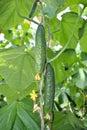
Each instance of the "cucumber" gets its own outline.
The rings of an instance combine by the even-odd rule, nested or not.
[[[44,109],[45,113],[47,113],[51,114],[53,111],[54,102],[55,90],[55,81],[54,70],[51,64],[49,62],[46,67],[46,72],[44,82],[45,80],[44,86],[45,84],[44,89]]]
[[[29,17],[30,19],[33,15],[35,11],[37,6],[37,2],[39,2],[39,0],[35,0],[31,9],[30,14],[29,12]]]
[[[45,34],[45,30],[42,24],[39,24],[38,28],[37,28],[35,40],[36,41],[35,46],[36,50],[35,55],[36,65],[35,69],[36,67],[36,73],[41,74],[43,71],[45,65],[46,57],[46,45]]]

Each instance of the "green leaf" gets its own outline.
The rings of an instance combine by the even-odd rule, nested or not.
[[[6,98],[8,103],[10,103],[16,100],[20,100],[27,96],[29,96],[29,95],[32,91],[33,90],[37,91],[39,88],[39,82],[34,82],[32,83],[26,88],[22,90],[20,90],[20,92],[16,90],[15,89],[15,88],[7,86],[9,85],[3,84],[5,85],[0,85],[0,94],[3,94]]]
[[[55,17],[53,17],[53,18],[49,20],[50,29],[51,33],[54,32],[54,34],[56,30],[57,32],[59,28],[60,30],[60,24],[59,20]]]
[[[77,73],[73,75],[73,84],[82,89],[84,89],[87,85],[87,72],[82,68],[80,68],[77,72]]]
[[[87,6],[87,1],[85,0],[67,0],[66,3],[67,6],[73,5],[71,6],[78,4],[82,4],[86,6]]]
[[[13,88],[19,92],[25,89],[33,82],[35,78],[34,77],[35,74],[34,69],[35,62],[33,58],[30,53],[26,53],[25,50],[25,48],[23,47],[15,47],[17,48],[2,50],[4,51],[0,51],[0,73],[5,80],[9,87]]]
[[[83,36],[86,24],[86,21],[84,20],[81,28],[79,28],[78,33],[79,38],[80,40]]]
[[[17,97],[18,93],[14,88],[10,88],[9,86],[5,85],[0,85],[0,94],[2,94],[7,98],[7,102],[11,102],[18,98],[18,95]]]
[[[84,4],[82,5],[87,6],[87,1],[85,0],[79,0],[79,3]]]
[[[87,30],[87,25],[86,20],[82,27],[80,31],[80,36],[81,34],[82,33],[82,36],[80,40],[80,44],[82,51],[87,52],[87,46],[86,48],[87,42],[86,43]],[[84,24],[85,24],[85,25],[84,26]],[[83,31],[84,32],[82,32],[82,31]]]
[[[78,119],[71,113],[67,113],[65,114],[61,112],[56,112],[54,116],[56,117],[54,119],[53,130],[63,130],[61,129],[66,130],[80,130],[80,128],[84,128],[83,123]],[[78,127],[76,125],[77,123]]]
[[[62,108],[66,107],[67,106],[69,102],[68,103],[68,99],[65,93],[63,92],[62,91],[58,98],[59,101],[58,101]]]
[[[87,116],[86,114],[84,121],[85,126],[87,127]]]
[[[38,91],[39,89],[39,82],[34,82],[30,84],[27,88],[20,91],[20,94],[18,94],[19,101],[20,100],[22,99],[31,93],[32,91],[33,90]]]
[[[79,4],[79,0],[67,0],[66,2],[67,6],[77,4]]]
[[[82,63],[83,61],[85,66],[86,65],[87,57],[87,53],[86,52],[82,52],[81,55]]]
[[[80,91],[82,90],[71,83],[71,86],[69,86],[70,94],[70,95],[74,101],[76,105],[77,108],[80,109],[81,109],[81,107],[85,104],[85,100],[84,93],[82,91],[84,90]],[[81,115],[80,114],[80,116],[81,116]]]
[[[23,21],[23,18],[20,17],[17,12],[19,12],[22,16],[26,16],[27,17],[29,13],[30,9],[31,6],[34,0],[28,1],[30,0],[10,0],[12,1],[6,0],[0,0],[0,19],[1,17],[0,24],[0,29],[4,30],[7,29],[11,28],[11,27],[15,26]]]
[[[47,5],[56,9],[57,9],[64,5],[64,4],[66,0],[41,0],[41,1],[46,3]]]
[[[1,109],[0,110],[0,129],[4,130],[7,129],[7,130],[11,129],[12,125],[12,124],[14,121],[16,113],[16,109],[17,105],[15,102],[13,103],[12,104],[5,107]],[[8,117],[8,121],[7,119]]]
[[[4,85],[1,81],[0,89],[0,93],[4,95],[7,99],[7,102],[11,102],[15,100],[19,99],[19,100],[25,97],[30,94],[32,90],[36,90],[36,92],[39,88],[38,85],[39,87],[39,82],[36,82],[35,79],[35,73],[34,69],[35,65],[35,62],[31,53],[31,52],[26,53],[24,50],[26,48],[22,47],[16,47],[18,48],[9,49],[3,50],[5,51],[0,51],[0,73],[2,76],[6,81],[7,85],[4,83]]]
[[[72,33],[76,23],[78,16],[76,13],[69,12],[65,14],[62,16],[62,18],[60,30],[57,34],[57,37],[61,45],[64,47],[65,45],[71,37]],[[82,21],[80,20],[79,24],[78,25],[75,30],[72,40],[71,39],[70,43],[67,48],[75,48],[78,42],[78,30],[81,26]]]
[[[43,11],[45,12],[43,13],[51,18],[55,15],[56,9],[48,6],[47,6],[45,7],[44,7]]]
[[[79,91],[79,87],[78,89],[77,87],[72,85],[73,86],[69,87],[70,91],[70,96],[73,97],[77,94],[76,93],[80,92]]]
[[[33,113],[33,108],[31,100],[27,99],[24,100],[19,102],[13,102],[13,103],[6,106],[1,109],[0,110],[0,129],[3,130],[25,130],[23,129],[30,130],[40,130],[40,124],[39,115],[37,113]]]
[[[69,49],[67,50],[60,55],[60,57],[59,57],[54,61],[52,63],[54,68],[55,74],[55,78],[57,83],[61,82],[65,79],[70,76],[70,72],[72,68],[72,63],[73,65],[76,61],[76,57],[75,52],[76,51]]]
[[[56,54],[53,52],[51,48],[47,48],[47,53],[46,51],[48,60],[52,59]]]
[[[9,29],[4,32],[5,38],[6,39],[10,41],[11,41],[13,34],[12,35],[12,30]]]
[[[51,45],[56,45],[56,44],[58,40],[58,33],[56,32],[60,31],[60,25],[61,25],[59,20],[55,17],[55,16],[50,18],[46,17],[45,16],[46,25],[45,23],[46,27],[46,29],[45,27],[47,37],[50,36],[50,42],[52,39],[53,43],[52,44],[48,41]],[[47,40],[49,40],[48,38]]]
[[[81,92],[77,92],[75,95],[75,100],[76,106],[80,109],[85,103],[85,98],[83,93]]]

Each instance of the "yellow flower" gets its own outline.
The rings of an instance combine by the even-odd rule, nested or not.
[[[37,95],[35,91],[36,90],[32,90],[32,92],[30,94],[30,98],[34,101],[36,101]]]

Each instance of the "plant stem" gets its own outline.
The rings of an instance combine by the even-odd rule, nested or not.
[[[41,124],[41,130],[44,130],[45,128],[44,122],[43,111],[43,95],[42,91],[43,85],[43,78],[40,82],[40,112]]]
[[[52,112],[51,115],[50,126],[50,130],[52,130],[53,123],[54,117],[54,112]]]
[[[44,116],[43,109],[43,102],[44,104],[43,95],[43,91],[42,93],[43,85],[43,79],[45,72],[45,68],[44,68],[41,81],[40,82],[40,111],[41,125],[41,130],[45,130]],[[40,2],[38,2],[40,6],[41,16],[41,22],[44,26],[44,16],[43,9],[42,2],[38,1]]]
[[[41,22],[44,26],[44,15],[42,2],[39,1],[40,8],[41,16]]]
[[[50,63],[57,59],[66,49],[71,42],[71,41],[73,37],[77,26],[80,20],[82,14],[84,10],[84,8],[83,8],[80,14],[77,19],[75,24],[71,35],[69,39],[64,47],[55,57],[48,61],[48,63]]]
[[[50,26],[48,21],[48,48],[50,44],[50,36],[51,38],[50,30]]]

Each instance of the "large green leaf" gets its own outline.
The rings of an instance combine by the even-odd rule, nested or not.
[[[37,113],[33,113],[33,105],[31,101],[32,100],[26,99],[25,100],[18,102],[16,102],[16,101],[11,104],[4,107],[5,108],[0,109],[0,129],[3,130],[11,130],[9,129],[14,130],[40,130],[40,124],[39,115]]]
[[[55,76],[57,84],[58,83],[62,81],[68,77],[70,76],[70,72],[73,64],[76,62],[76,56],[74,50],[69,50],[71,49],[67,50],[63,53],[59,56],[61,57],[58,57],[54,62],[53,60],[53,64],[52,62],[55,72]]]
[[[53,127],[53,130],[80,130],[81,127],[85,128],[84,127],[81,121],[75,117],[72,113],[69,113],[65,114],[61,112],[56,112],[55,115]]]
[[[16,47],[18,48],[9,49],[3,50],[5,51],[0,51],[0,73],[5,80],[9,87],[13,88],[19,92],[27,88],[34,80],[35,73],[34,68],[35,62],[33,58],[30,53],[26,53],[24,50],[26,49],[23,47]]]
[[[78,17],[76,13],[69,12],[69,13],[64,14],[62,18],[60,31],[58,31],[57,36],[57,37],[59,41],[62,46],[66,46],[64,45],[70,40],[73,30],[75,31],[73,37],[70,42],[68,46],[68,48],[75,48],[77,44],[78,40],[78,30],[81,26],[82,21],[80,20],[76,28],[74,28]]]
[[[39,88],[38,85],[39,87],[39,82],[36,82],[34,76],[35,78],[35,72],[34,70],[35,62],[30,51],[29,53],[24,52],[25,47],[16,47],[18,48],[11,49],[7,49],[3,51],[0,51],[0,73],[6,81],[7,85],[5,84],[0,84],[0,94],[2,94],[7,98],[7,102],[11,102],[17,99],[21,99],[30,94],[33,89],[36,90],[40,89]]]
[[[27,0],[9,0],[11,1],[7,0],[0,0],[0,19],[1,17],[0,22],[0,29],[5,30],[3,29],[7,29],[16,25],[20,23],[23,19],[24,18],[22,18],[18,15],[17,10],[21,15],[26,16],[28,16],[33,2],[35,0],[29,0],[31,1]]]
[[[0,94],[3,94],[6,98],[8,103],[10,103],[16,100],[20,100],[27,96],[29,96],[29,94],[33,91],[31,90],[36,90],[36,92],[39,88],[38,85],[39,87],[39,82],[34,82],[32,83],[26,88],[22,90],[20,90],[20,92],[15,89],[16,88],[10,87],[9,86],[5,84],[6,85],[0,85]]]

